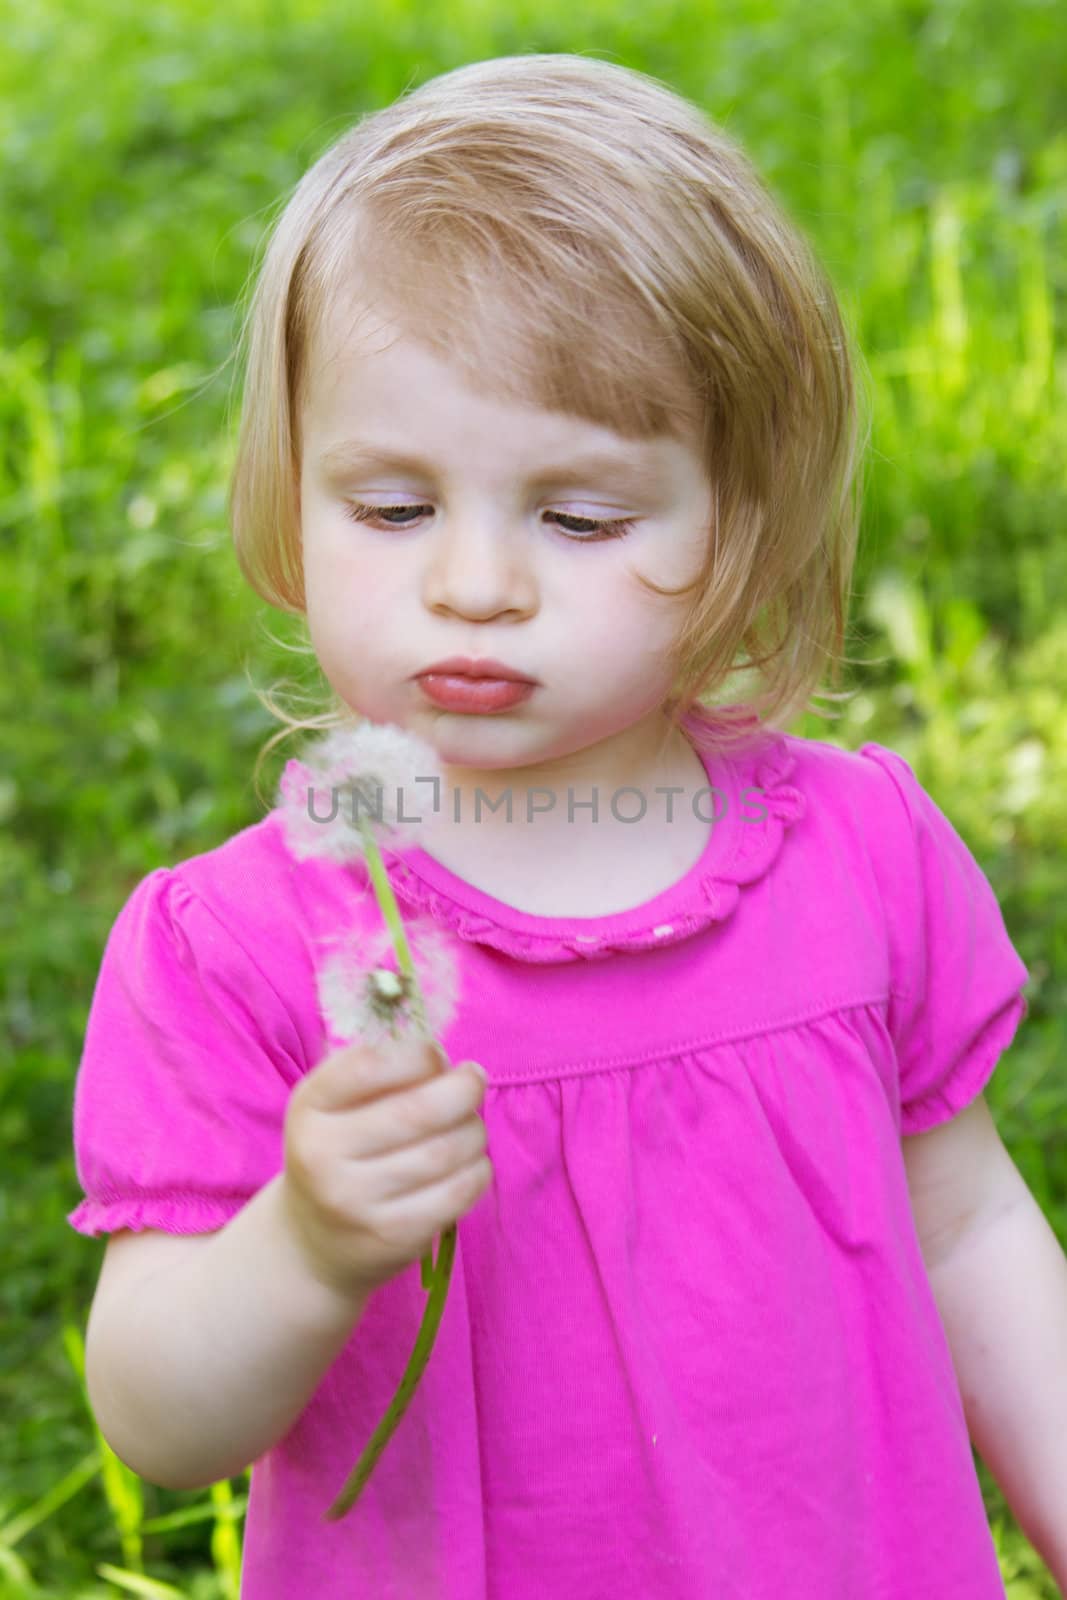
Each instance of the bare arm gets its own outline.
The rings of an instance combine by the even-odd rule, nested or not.
[[[87,1335],[86,1375],[90,1398],[100,1429],[120,1458],[146,1480],[173,1489],[196,1489],[239,1473],[281,1439],[295,1423],[362,1316],[369,1296],[330,1288],[310,1273],[281,1207],[283,1175],[278,1174],[221,1231],[204,1238],[164,1272],[156,1271],[123,1292],[94,1299]]]
[[[1000,1486],[1022,1530],[1046,1562],[1062,1592],[1067,1593],[1067,1262],[1054,1232],[1028,1189],[1006,1210],[963,1233],[946,1253],[928,1263],[928,1274],[950,1347],[960,1386],[971,1439]]]

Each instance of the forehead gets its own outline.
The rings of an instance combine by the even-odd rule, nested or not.
[[[310,343],[305,380],[305,394],[310,411],[322,413],[344,396],[350,386],[367,379],[379,383],[413,366],[425,366],[430,351],[407,332],[399,317],[379,305],[347,295],[324,310]]]
[[[609,428],[564,413],[541,411],[535,406],[494,398],[471,386],[443,360],[375,312],[364,311],[337,330],[337,343],[324,358],[304,440],[307,452],[324,482],[339,482],[369,466],[431,479],[447,471],[456,452],[468,461],[481,460],[494,469],[520,473],[543,490],[582,478],[629,486],[634,492],[660,496],[681,473],[688,477],[683,444],[671,436],[628,441]]]

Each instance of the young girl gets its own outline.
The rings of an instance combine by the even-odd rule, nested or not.
[[[89,1326],[90,1395],[111,1444],[149,1480],[190,1489],[254,1465],[244,1544],[243,1600],[608,1600],[992,1599],[1003,1595],[952,1358],[924,1262],[934,1223],[916,1211],[902,1144],[974,1105],[1025,1012],[1026,971],[978,864],[902,758],[875,742],[854,753],[785,733],[844,642],[863,440],[850,346],[827,279],[733,141],[657,80],[593,58],[533,54],[465,65],[361,121],[307,172],[278,221],[256,285],[231,513],[241,567],[259,595],[306,618],[313,651],[336,697],[314,728],[394,727],[432,746],[445,779],[418,841],[385,857],[403,917],[448,941],[460,991],[439,1045],[364,1044],[331,1031],[316,987],[323,949],[341,931],[377,936],[382,919],[361,863],[294,859],[278,808],[215,849],[144,877],[113,924],[96,987],[76,1089],[74,1135],[84,1199],[68,1220],[86,1235],[111,1234]],[[350,1516],[322,1519],[393,1396],[425,1307],[418,1257],[454,1221],[459,1241],[443,1323],[415,1397]]]

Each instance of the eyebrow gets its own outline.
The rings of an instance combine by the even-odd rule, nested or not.
[[[530,476],[529,483],[537,487],[564,485],[581,479],[590,480],[599,476],[621,479],[634,488],[647,491],[663,488],[663,469],[653,464],[608,452],[594,452],[579,454],[567,461],[541,468]],[[357,440],[349,440],[330,447],[320,455],[320,463],[331,474],[359,470],[369,466],[379,466],[432,479],[436,470],[433,465],[410,453],[377,447]]]

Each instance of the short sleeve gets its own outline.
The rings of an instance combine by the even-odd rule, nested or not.
[[[91,1003],[74,1092],[73,1123],[76,1171],[86,1198],[66,1218],[77,1231],[94,1236],[124,1228],[189,1234],[220,1229],[284,1164],[284,1112],[291,1090],[303,1071],[298,1034],[278,995],[258,964],[175,869],[157,868],[141,881],[122,908],[109,933]]]
[[[1010,939],[993,888],[959,834],[923,788],[902,755],[870,742],[858,752],[880,766],[894,785],[880,845],[886,862],[885,892],[889,898],[891,994],[888,1021],[898,1060],[902,1135],[920,1133],[950,1119],[980,1094],[1028,1009],[1022,990],[1030,976]]]

